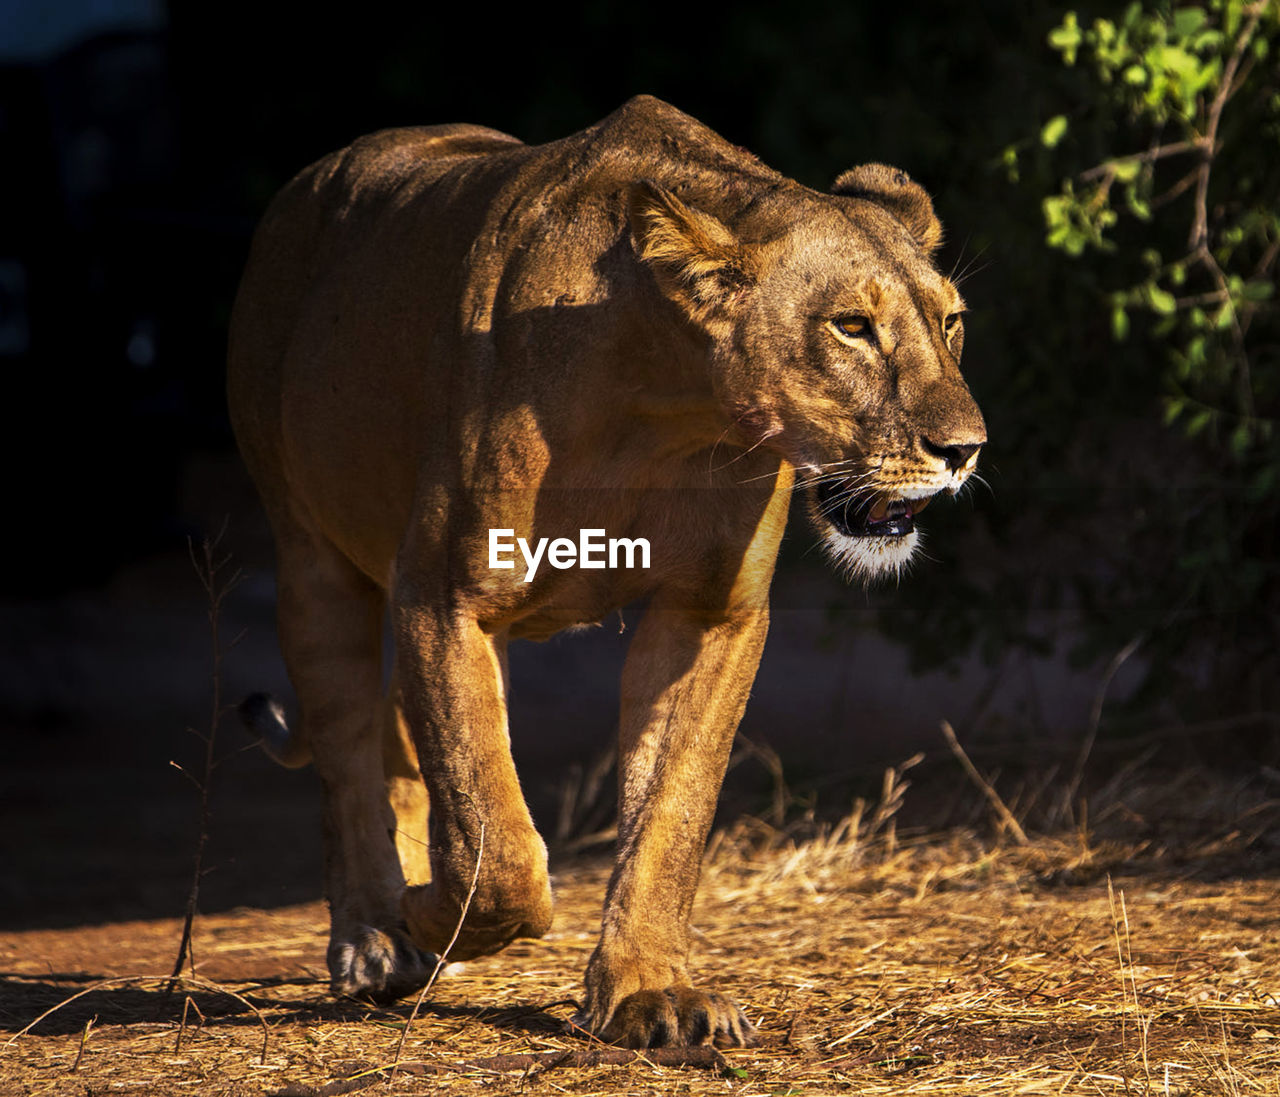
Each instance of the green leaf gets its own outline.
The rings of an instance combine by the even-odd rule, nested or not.
[[[1147,55],[1160,66],[1183,80],[1192,80],[1200,72],[1201,66],[1200,59],[1176,46],[1165,46]]]
[[[1069,66],[1074,66],[1077,56],[1077,52],[1083,36],[1079,26],[1076,13],[1069,10],[1064,17],[1063,23],[1051,31],[1048,36],[1048,44],[1054,49],[1062,53],[1064,63]]]
[[[1225,5],[1224,20],[1224,31],[1230,37],[1234,37],[1238,30],[1242,13],[1242,5],[1236,0],[1229,0]]]
[[[1108,165],[1116,180],[1123,183],[1133,182],[1141,171],[1141,163],[1135,156],[1111,161]]]
[[[1045,197],[1042,201],[1042,210],[1047,228],[1051,230],[1061,227],[1069,221],[1067,209],[1070,199],[1061,195],[1053,195]]]
[[[1047,148],[1053,148],[1057,146],[1065,135],[1068,129],[1068,120],[1065,115],[1057,115],[1050,119],[1042,128],[1040,135],[1042,145]]]
[[[1194,37],[1191,43],[1191,47],[1194,52],[1201,54],[1220,49],[1223,41],[1223,34],[1218,29],[1207,29]]]
[[[1208,409],[1200,409],[1187,422],[1184,429],[1187,436],[1193,438],[1203,432],[1213,417],[1213,412]]]
[[[1062,249],[1072,256],[1079,256],[1088,242],[1087,238],[1073,222],[1071,212],[1075,205],[1075,197],[1068,195],[1054,195],[1045,197],[1042,201],[1042,209],[1047,229],[1046,241],[1049,246]]]
[[[1006,177],[1010,183],[1017,184],[1020,180],[1018,153],[1016,145],[1009,145],[1002,151],[1001,160],[1006,172]]]
[[[1201,29],[1207,21],[1207,17],[1204,11],[1197,7],[1179,8],[1174,14],[1172,22],[1174,33],[1180,37],[1189,37]]]
[[[1127,312],[1122,305],[1117,304],[1112,310],[1112,330],[1114,339],[1118,342],[1125,341],[1129,332],[1130,326]]]
[[[1150,308],[1159,315],[1169,316],[1176,312],[1177,304],[1173,294],[1154,283],[1150,283],[1147,288],[1147,298]]]

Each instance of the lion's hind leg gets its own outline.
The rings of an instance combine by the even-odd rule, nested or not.
[[[383,753],[388,704],[381,697],[383,591],[350,563],[328,540],[289,516],[275,514],[280,642],[300,706],[296,740],[307,745],[322,785],[325,852],[325,887],[332,917],[328,961],[334,994],[387,1001],[414,991],[427,981],[436,958],[418,948],[408,937],[398,906],[406,883],[397,848],[398,823],[391,803]],[[395,775],[395,784],[408,780],[408,771]]]
[[[382,746],[387,795],[395,820],[394,840],[405,882],[410,887],[430,882],[431,874],[427,837],[428,833],[429,799],[419,766],[417,751],[404,716],[398,675],[394,675],[383,705]]]

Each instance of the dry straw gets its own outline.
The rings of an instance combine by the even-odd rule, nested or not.
[[[1280,886],[1276,784],[1265,772],[1235,780],[1182,771],[1157,781],[1137,767],[1089,796],[1088,825],[1039,833],[1023,816],[1021,841],[995,802],[1017,815],[990,776],[967,777],[973,824],[919,830],[904,822],[913,800],[937,801],[937,776],[917,757],[885,771],[877,798],[856,801],[842,818],[744,819],[713,837],[694,914],[693,977],[743,1003],[765,1037],[759,1048],[635,1054],[590,1044],[568,1024],[599,921],[606,861],[577,861],[556,867],[557,923],[548,937],[469,964],[458,977],[444,971],[419,1001],[386,1008],[330,1000],[315,965],[323,953],[323,907],[203,917],[197,930],[222,944],[203,948],[201,976],[183,980],[184,999],[162,993],[179,921],[129,927],[127,949],[102,929],[8,935],[0,1021],[13,1032],[0,1061],[0,1094],[329,1095],[348,1092],[520,1094],[900,1094],[941,1095],[1049,1094],[1280,1097]],[[116,964],[157,976],[82,982]],[[62,954],[87,967],[50,976]]]

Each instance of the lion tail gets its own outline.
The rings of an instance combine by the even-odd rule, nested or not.
[[[250,732],[257,736],[260,744],[269,757],[287,768],[297,768],[307,765],[311,760],[311,752],[307,743],[291,732],[286,722],[283,708],[271,695],[259,692],[251,694],[238,705],[239,715]]]

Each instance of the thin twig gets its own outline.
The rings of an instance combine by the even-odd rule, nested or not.
[[[199,829],[179,948],[171,974],[168,993],[172,993],[185,964],[194,975],[193,925],[198,903],[200,882],[204,874],[203,862],[210,829],[210,801],[213,773],[218,764],[215,751],[217,731],[222,715],[221,686],[221,667],[223,652],[219,629],[222,602],[240,581],[240,572],[236,571],[225,581],[219,582],[218,574],[228,562],[228,558],[217,559],[216,553],[226,529],[226,521],[214,539],[206,538],[202,544],[202,559],[197,558],[194,543],[188,539],[188,548],[193,568],[206,594],[211,643],[211,709],[207,734],[191,730],[205,745],[203,776],[198,778],[175,762],[170,762],[195,785],[200,795]]]
[[[97,1014],[91,1019],[86,1022],[82,1031],[76,1056],[70,1070],[73,1073],[77,1071],[81,1063],[89,1036],[93,1025],[97,1019]]]
[[[1083,779],[1083,774],[1096,740],[1107,693],[1114,677],[1125,663],[1136,651],[1144,640],[1143,635],[1134,637],[1119,650],[1109,663],[1096,690],[1091,707],[1088,729],[1075,763],[1071,777],[1060,801],[1060,817],[1065,817],[1075,799]]]
[[[151,976],[125,976],[99,981],[81,990],[46,1010],[13,1035],[3,1046],[10,1046],[44,1020],[82,997],[109,987],[172,983],[173,977]],[[213,993],[223,994],[241,1003],[255,1014],[263,1030],[263,1043],[260,1055],[260,1062],[265,1064],[270,1030],[264,1015],[253,1003],[240,994],[218,983],[190,975],[179,977],[178,982]]]
[[[1148,203],[1152,210],[1160,208],[1174,201],[1187,191],[1197,180],[1199,172],[1199,165],[1197,165],[1161,194],[1153,196]]]
[[[402,1073],[420,1076],[437,1076],[458,1073],[480,1072],[496,1074],[524,1071],[523,1083],[560,1068],[583,1069],[605,1066],[623,1066],[638,1063],[651,1067],[679,1068],[690,1067],[725,1070],[730,1065],[725,1056],[715,1046],[665,1047],[642,1050],[608,1047],[527,1053],[508,1053],[456,1062],[411,1062],[399,1064]],[[269,1097],[336,1097],[371,1087],[392,1078],[387,1067],[378,1067],[320,1086],[293,1083],[273,1092]]]
[[[1116,945],[1120,976],[1122,1003],[1122,1008],[1120,1012],[1121,1026],[1121,1045],[1127,1049],[1126,1012],[1123,1007],[1127,999],[1127,993],[1124,978],[1124,955],[1118,928],[1118,921],[1116,917],[1115,893],[1110,875],[1107,875],[1107,888],[1114,940]]]
[[[177,1054],[181,1048],[183,1037],[185,1035],[187,1019],[189,1009],[193,1009],[201,1021],[197,1027],[197,1034],[204,1025],[206,1018],[193,998],[188,993],[185,997],[182,1016],[178,1033],[175,1039],[174,1053]]]
[[[1198,150],[1205,147],[1204,139],[1194,139],[1171,143],[1166,145],[1159,145],[1145,152],[1117,157],[1095,166],[1077,175],[1078,181],[1087,182],[1097,179],[1115,178],[1115,165],[1120,162],[1134,161],[1145,164],[1150,164],[1160,159]]]
[[[1175,298],[1175,304],[1178,309],[1184,309],[1209,305],[1220,304],[1229,299],[1229,292],[1220,289],[1182,297]]]
[[[1204,161],[1200,166],[1195,199],[1195,217],[1189,241],[1190,248],[1204,248],[1207,244],[1207,193],[1218,129],[1225,104],[1238,89],[1235,80],[1237,70],[1269,0],[1260,0],[1248,9],[1248,20],[1238,37],[1230,57],[1224,67],[1218,91],[1209,109],[1205,133],[1201,139],[1206,152]]]
[[[975,782],[991,804],[1004,824],[1013,834],[1018,845],[1027,845],[1029,841],[1023,829],[992,786],[980,774],[960,744],[954,730],[947,720],[943,720],[940,728],[950,747],[971,779]]]
[[[1240,87],[1235,82],[1236,73],[1269,0],[1260,0],[1248,10],[1248,20],[1237,39],[1231,55],[1224,67],[1219,89],[1210,107],[1204,138],[1208,151],[1197,176],[1193,223],[1188,242],[1202,266],[1208,271],[1219,292],[1229,301],[1230,293],[1226,276],[1209,246],[1207,198],[1217,132],[1225,104]],[[1246,418],[1252,417],[1254,408],[1250,365],[1245,349],[1244,330],[1236,309],[1229,304],[1232,337],[1239,365],[1238,389],[1241,409]]]
[[[1256,265],[1253,278],[1262,278],[1269,274],[1271,268],[1280,253],[1280,237],[1276,238],[1266,249]]]
[[[1116,896],[1110,876],[1108,876],[1108,898],[1120,970],[1122,999],[1122,1006],[1127,997],[1125,986],[1126,954],[1130,988],[1132,993],[1142,1061],[1145,1075],[1149,1078],[1150,1072],[1148,1037],[1152,1018],[1143,1018],[1132,952],[1131,934],[1124,891],[1119,892],[1119,914],[1117,918]],[[1122,1047],[1126,1041],[1125,1013],[1122,1007],[1121,1014]],[[1123,942],[1120,935],[1121,924],[1124,930]]]
[[[448,956],[459,936],[477,888],[484,853],[486,825],[481,819],[479,831],[479,839],[473,878],[452,936],[438,957],[436,964],[428,980],[419,992],[410,1015],[401,1032],[394,1057],[390,1067],[390,1077],[395,1078],[409,1031],[416,1019],[422,1003],[446,964]]]

